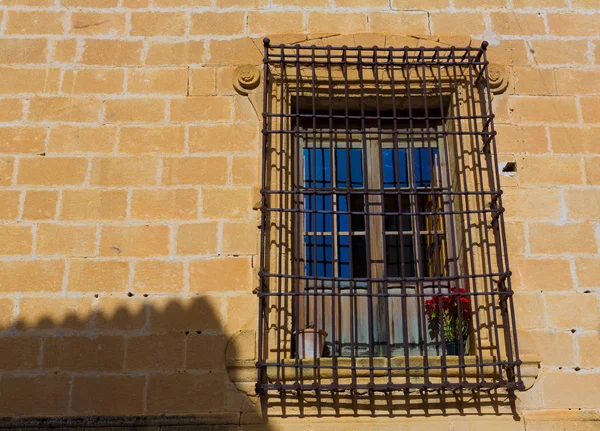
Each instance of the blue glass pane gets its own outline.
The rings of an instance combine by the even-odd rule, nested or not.
[[[304,238],[306,262],[305,265],[305,274],[308,276],[329,277],[333,277],[333,261],[332,240],[332,236],[311,236],[305,235]]]
[[[349,214],[338,214],[338,231],[345,232],[349,232],[349,222],[350,218]],[[341,212],[342,211],[348,211],[348,197],[339,195],[337,199],[337,210]]]
[[[431,169],[434,165],[434,161],[438,153],[438,148],[418,148],[413,150],[413,167],[415,178],[415,187],[431,187],[432,175]]]
[[[332,186],[331,181],[331,153],[330,149],[310,148],[303,149],[304,169],[304,186],[311,188],[327,188]]]
[[[405,149],[383,149],[382,152],[383,177],[384,187],[387,188],[408,187],[407,153]],[[396,178],[399,174],[400,178]]]
[[[327,211],[327,213],[305,213],[305,225],[306,231],[313,232],[331,232],[333,223],[333,206],[332,202],[333,200],[331,195],[305,195],[304,200],[306,210]]]
[[[336,157],[336,183],[338,188],[363,188],[362,150],[358,149],[336,149],[335,153]]]
[[[339,277],[344,278],[350,278],[350,257],[349,236],[338,236],[338,248],[339,264],[338,262]]]

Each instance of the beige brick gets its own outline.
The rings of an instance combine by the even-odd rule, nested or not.
[[[569,291],[573,289],[573,280],[570,269],[570,262],[565,259],[534,259],[520,258],[511,260],[511,270],[513,274],[513,286],[526,290],[547,291]]]
[[[19,305],[19,319],[17,323],[17,329],[23,330],[34,329],[63,329],[82,330],[88,323],[91,318],[92,312],[92,300],[87,298],[68,298],[55,297],[51,298],[22,298]]]
[[[100,8],[114,8],[118,6],[118,0],[60,0],[61,6],[72,7]]]
[[[23,64],[46,63],[46,58],[48,50],[48,43],[46,39],[14,38],[4,38],[0,40],[0,64]]]
[[[529,240],[531,253],[538,254],[587,253],[593,253],[597,251],[597,246],[594,237],[594,225],[587,223],[570,223],[559,225],[539,222],[539,223],[529,223]]]
[[[184,7],[205,6],[211,6],[212,3],[211,0],[155,0],[153,5],[160,7]]]
[[[583,367],[590,367],[597,368],[600,364],[600,334],[596,331],[592,332],[585,332],[577,336],[578,346],[578,364]]]
[[[546,312],[543,295],[539,293],[520,292],[514,296],[514,305],[517,328],[526,329],[544,328],[546,325]]]
[[[579,127],[575,128],[569,127],[550,127],[550,133],[552,149],[555,153],[572,154],[580,153],[589,154],[600,154],[600,148],[597,144],[600,140],[600,128],[586,127]]]
[[[225,351],[228,340],[224,335],[212,335],[189,333],[187,343],[187,369],[218,370],[225,370]]]
[[[586,184],[600,185],[600,157],[595,157],[589,158],[584,159],[584,164],[586,179]]]
[[[62,371],[91,371],[95,372],[110,371],[118,371],[123,369],[125,350],[125,342],[123,337],[117,336],[100,336],[91,338],[76,336],[65,336],[63,337],[49,337],[45,339],[43,350],[43,367],[46,369]]]
[[[294,6],[313,7],[311,8],[318,7],[324,7],[329,6],[329,1],[325,0],[272,0],[273,5],[282,6]]]
[[[505,225],[507,240],[506,240],[508,248],[509,253],[512,257],[514,255],[525,254],[526,250],[526,243],[525,238],[524,223],[522,222],[505,221]]]
[[[209,43],[209,60],[206,62],[211,65],[227,65],[260,64],[263,54],[249,38],[242,38],[230,40],[211,40]]]
[[[147,413],[161,414],[161,412],[195,412],[218,411],[224,409],[224,390],[212,391],[207,391],[206,388],[223,388],[227,377],[223,373],[197,374],[177,373],[179,374],[152,375],[149,380],[147,399]]]
[[[189,96],[207,95],[211,95],[215,94],[215,88],[216,82],[215,73],[216,71],[214,67],[205,67],[198,69],[190,69],[189,74]]]
[[[231,296],[226,298],[227,316],[227,320],[225,326],[225,332],[232,332],[242,330],[253,329],[256,327],[257,313],[256,307],[250,307],[249,304],[251,304],[255,296],[249,292],[247,295],[235,296]]]
[[[427,14],[423,12],[411,12],[405,13],[391,12],[369,12],[369,19],[370,31],[384,33],[396,33],[400,34],[404,33],[413,34],[428,34],[428,23]]]
[[[130,127],[122,127],[120,131],[119,150],[122,153],[134,154],[153,153],[169,154],[178,153],[183,153],[185,145],[185,128],[181,126],[147,127],[138,127],[132,126]]]
[[[514,83],[515,93],[522,95],[552,95],[556,94],[554,79],[554,70],[550,69],[544,69],[524,67],[514,67]]]
[[[181,224],[178,228],[176,238],[176,254],[183,255],[197,254],[202,255],[215,254],[217,250],[217,223],[213,222],[204,222],[193,224]]]
[[[10,157],[0,157],[0,186],[7,186],[11,185],[14,167],[14,158]]]
[[[131,218],[143,220],[192,220],[197,218],[198,198],[198,191],[194,189],[147,189],[143,190],[133,190],[131,198]]]
[[[81,127],[65,125],[61,125],[50,128],[50,136],[48,149],[49,153],[110,153],[114,150],[116,139],[116,127],[109,126],[95,127]]]
[[[565,331],[547,330],[543,329],[541,330],[519,331],[519,353],[522,355],[534,355],[540,358],[543,366],[565,367],[576,365],[576,360],[574,338],[570,331]]]
[[[150,329],[153,331],[165,332],[178,331],[187,331],[192,332],[209,330],[219,330],[221,326],[222,318],[221,310],[222,306],[222,298],[218,296],[203,296],[201,297],[175,298],[158,298],[153,301],[150,311]]]
[[[339,7],[343,7],[358,8],[362,7],[369,8],[389,9],[390,7],[389,1],[385,0],[335,0],[335,5]]]
[[[503,35],[515,35],[519,36],[532,35],[542,35],[546,33],[543,15],[536,13],[517,13],[513,11],[508,12],[494,12],[490,13],[491,22],[493,31]]]
[[[59,88],[60,76],[60,70],[56,68],[41,69],[0,67],[0,93],[16,94],[19,93],[33,93],[40,94],[57,92]]]
[[[70,39],[61,39],[53,41],[52,60],[63,63],[73,63],[77,54],[77,39],[72,38]]]
[[[0,99],[0,122],[7,122],[19,120],[23,119],[23,101],[19,99]]]
[[[525,126],[503,125],[496,125],[497,134],[496,141],[498,152],[521,153],[548,153],[548,139],[546,135],[546,129],[542,126]],[[232,171],[235,173],[235,169]]]
[[[129,263],[124,261],[108,261],[85,259],[75,259],[71,261],[67,287],[67,290],[71,292],[87,292],[91,293],[106,292],[119,292],[123,293],[127,291],[129,276]]]
[[[32,232],[31,227],[17,224],[0,224],[0,255],[27,255],[31,253],[32,249]]]
[[[182,262],[155,260],[146,260],[144,261],[138,261],[135,266],[135,271],[133,283],[135,292],[148,293],[177,293],[183,291],[184,285],[184,268]],[[202,239],[197,238],[198,242]]]
[[[44,127],[10,126],[8,127],[0,127],[0,153],[24,154],[28,153],[30,154],[41,153],[44,151],[45,145],[46,130]]]
[[[559,219],[562,215],[561,193],[555,189],[544,189],[537,188],[533,189],[514,189],[505,191],[502,198],[504,207],[506,208],[506,219],[522,219],[526,220],[545,219]]]
[[[148,52],[146,56],[146,64],[155,66],[162,65],[182,65],[199,64],[204,62],[205,52],[204,41],[189,41],[187,42],[177,42],[173,43],[165,42],[149,42]]]
[[[129,71],[127,86],[128,93],[153,94],[164,94],[187,95],[187,69],[183,68],[171,69],[133,69]]]
[[[223,96],[196,96],[183,99],[175,99],[171,100],[171,122],[222,121],[231,119],[233,100],[231,97]]]
[[[554,72],[558,94],[564,94],[568,95],[577,94],[596,94],[600,93],[600,71],[594,70],[582,70],[566,68],[558,68]]]
[[[583,373],[571,371],[560,371],[548,371],[541,382],[546,408],[595,408],[600,402],[600,396],[599,391],[594,390],[600,385],[600,374],[596,373]]]
[[[100,35],[123,36],[126,31],[126,19],[125,14],[119,13],[95,12],[86,12],[74,11],[71,16],[71,23],[70,33],[78,35],[84,35],[89,36]]]
[[[216,0],[216,6],[220,8],[225,8],[234,7],[239,8],[260,9],[264,9],[269,7],[269,0]],[[205,2],[208,0],[195,0],[201,2],[203,1]],[[318,1],[320,0],[313,0],[310,2]],[[175,1],[182,1],[180,0],[172,0]]]
[[[339,12],[311,12],[308,16],[308,22],[307,27],[308,33],[340,33],[347,34],[365,32],[367,31],[367,19],[366,14],[361,13]]]
[[[13,324],[13,315],[15,307],[15,304],[12,299],[6,298],[2,298],[0,301],[0,330],[8,330]]]
[[[258,183],[259,161],[257,156],[234,156],[232,160],[232,185],[257,185]]]
[[[152,185],[156,183],[156,174],[158,167],[157,161],[154,157],[146,156],[144,157],[111,157],[95,158],[92,162],[92,168],[90,181],[92,185],[107,186],[131,186]]]
[[[165,370],[174,371],[183,369],[185,361],[185,340],[186,336],[182,333],[178,332],[156,335],[132,336],[127,339],[126,369],[135,371],[144,370]]]
[[[567,8],[567,0],[536,0],[536,7],[541,8]],[[528,0],[513,0],[514,8],[530,8],[532,3]]]
[[[24,206],[22,217],[23,220],[46,220],[55,218],[58,199],[58,191],[54,190],[27,190],[25,197]]]
[[[143,328],[146,323],[146,303],[144,298],[132,297],[119,298],[117,297],[101,297],[98,302],[95,318],[95,324],[98,329],[103,330],[115,330],[119,331],[136,330]]]
[[[133,12],[131,15],[131,29],[130,34],[133,36],[183,36],[187,26],[185,13],[173,12],[149,12]]]
[[[166,102],[160,99],[146,98],[136,98],[134,99],[116,99],[108,100],[104,103],[106,108],[105,117],[107,122],[132,122],[149,123],[161,121],[165,119],[165,114]]]
[[[459,13],[432,13],[430,18],[433,31],[436,34],[442,34],[446,35],[457,34],[464,34],[465,30],[467,30],[469,34],[482,34],[485,30],[485,23],[482,13],[461,12]]]
[[[213,125],[190,127],[189,132],[189,142],[190,152],[224,152],[228,153],[237,152],[248,152],[257,151],[258,137],[258,129],[255,124],[241,124]]]
[[[569,219],[584,220],[597,220],[600,213],[600,192],[595,189],[588,189],[586,190],[576,189],[565,190],[565,201],[567,208],[567,216]]]
[[[100,256],[129,257],[142,257],[165,256],[168,254],[169,233],[169,227],[160,225],[147,225],[143,226],[107,226],[102,228],[100,246]]]
[[[303,16],[302,12],[250,12],[248,15],[248,22],[249,32],[252,34],[266,35],[267,34],[302,33],[303,29]]]
[[[122,5],[126,8],[145,8],[149,6],[150,4],[150,0],[123,0]]]
[[[7,6],[15,6],[36,7],[47,7],[55,5],[56,2],[53,0],[4,0],[3,4]]]
[[[133,376],[129,375],[115,376],[75,376],[73,382],[71,412],[80,415],[132,415],[144,413],[143,401],[146,381],[145,376]]]
[[[2,206],[0,206],[0,220],[15,220],[18,216],[19,213],[20,191],[16,190],[0,190],[0,202],[2,202]]]
[[[398,10],[423,9],[423,3],[418,0],[391,0],[391,8],[394,10]],[[427,9],[445,9],[450,7],[450,0],[432,0],[427,3]]]
[[[597,9],[598,7],[596,0],[572,0],[571,2],[574,8],[591,9]]]
[[[530,157],[524,157],[517,161],[518,176],[521,184],[554,185],[581,184],[583,181],[581,169],[581,161],[579,157],[571,156],[552,156]]]
[[[124,190],[108,190],[85,189],[81,190],[64,190],[63,194],[61,210],[61,219],[66,220],[124,220],[126,216],[127,200],[127,192]]]
[[[518,96],[520,97],[513,97],[510,102],[512,109],[512,119],[516,122],[549,122],[574,123],[578,121],[577,108],[575,98],[567,96],[553,97]]]
[[[243,34],[245,27],[245,12],[204,12],[191,15],[190,35],[223,35],[230,36]]]
[[[141,41],[110,40],[104,39],[86,39],[81,61],[83,64],[96,65],[119,66],[137,65],[141,64],[141,53],[143,46]]]
[[[203,293],[212,292],[225,292],[234,291],[249,292],[251,287],[251,260],[248,258],[237,258],[239,257],[223,258],[217,258],[197,260],[190,263],[190,291]]]
[[[216,188],[206,188],[203,190],[202,205],[202,216],[208,218],[237,219],[241,218],[243,219],[248,218],[252,209],[252,191],[248,188],[230,188],[226,189]]]
[[[47,375],[23,376],[6,374],[0,382],[0,405],[2,405],[2,411],[5,415],[30,417],[44,415],[56,415],[54,416],[66,415],[69,401],[70,377],[65,375]]]
[[[600,286],[600,259],[596,258],[576,258],[575,261],[578,284],[579,288],[594,287]]]
[[[587,54],[588,48],[586,41],[576,40],[534,40],[529,42],[535,61],[540,64],[555,64],[559,65],[566,64],[586,64],[589,62]]]
[[[63,261],[55,260],[39,260],[25,261],[20,260],[16,261],[6,261],[0,262],[0,292],[59,292],[62,287],[62,283],[65,265]]]
[[[545,297],[548,316],[548,323],[551,328],[564,329],[579,328],[597,330],[600,323],[600,317],[598,299],[596,295],[592,293],[567,293],[563,294],[549,294]]]
[[[551,35],[562,36],[600,36],[600,16],[596,15],[572,13],[549,13],[547,17],[548,24]]]
[[[581,105],[583,120],[584,122],[593,123],[600,123],[600,112],[597,110],[600,110],[600,96],[590,96],[586,97],[582,97],[580,101]]]
[[[101,101],[94,99],[63,97],[33,97],[30,101],[28,120],[33,121],[56,121],[79,122],[93,122],[98,121],[101,108]]]
[[[59,224],[44,223],[39,225],[37,237],[36,253],[41,256],[92,257],[95,255],[96,243],[96,226],[78,226]]]
[[[4,352],[11,352],[0,356],[0,367],[5,371],[28,370],[39,368],[38,359],[41,351],[42,341],[42,337],[0,337],[0,350]]]
[[[227,159],[224,157],[183,157],[179,158],[164,158],[163,163],[163,169],[162,184],[167,185],[218,185],[227,183]]]
[[[259,229],[259,224],[256,222],[225,222],[223,226],[222,241],[222,253],[229,254],[257,254],[258,249]]]
[[[86,159],[82,157],[39,157],[37,158],[25,158],[20,161],[18,174],[17,183],[21,185],[47,186],[66,185],[81,185],[84,181],[88,164]]]
[[[69,70],[65,71],[61,89],[63,93],[70,94],[118,94],[123,93],[124,71],[117,69],[109,69],[91,68],[93,69]]]

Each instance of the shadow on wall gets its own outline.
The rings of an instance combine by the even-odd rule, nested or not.
[[[0,338],[0,426],[76,426],[193,425],[207,423],[235,425],[250,417],[257,418],[249,398],[237,390],[227,375],[225,353],[231,334],[224,333],[221,298],[203,296],[180,298],[129,294],[124,297],[101,296],[73,298],[28,297],[19,299],[18,319],[11,324],[3,315]],[[13,299],[0,299],[3,311]],[[228,355],[236,356],[235,346],[229,346]]]

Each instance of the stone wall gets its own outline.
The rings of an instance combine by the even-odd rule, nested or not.
[[[306,35],[281,39],[327,44],[338,34],[355,34],[344,39],[357,44],[396,43],[403,45],[479,45],[484,38],[490,42],[489,60],[505,66],[508,89],[493,98],[501,160],[516,162],[516,172],[503,176],[521,355],[540,365],[526,392],[518,393],[516,414],[435,415],[430,419],[303,419],[303,426],[319,429],[365,427],[396,430],[399,423],[418,429],[597,429],[600,400],[600,0],[183,0],[0,0],[0,415],[7,424],[44,426],[47,422],[22,419],[52,417],[57,424],[91,424],[81,417],[141,417],[161,414],[196,417],[171,422],[243,424],[255,409],[244,392],[237,389],[227,374],[225,358],[254,359],[257,303],[253,290],[257,272],[260,135],[260,104],[235,90],[232,81],[237,64],[261,65],[263,36],[290,33]],[[277,419],[256,429],[298,429],[298,419]],[[127,424],[158,424],[140,419]]]

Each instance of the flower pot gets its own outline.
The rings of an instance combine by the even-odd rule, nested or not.
[[[299,358],[304,359],[321,358],[325,345],[325,341],[327,336],[327,332],[323,330],[317,330],[313,328],[305,328],[297,333],[297,350]]]
[[[447,356],[459,356],[460,354],[460,343],[458,342],[446,342],[445,347]],[[463,349],[465,348],[463,345]]]

